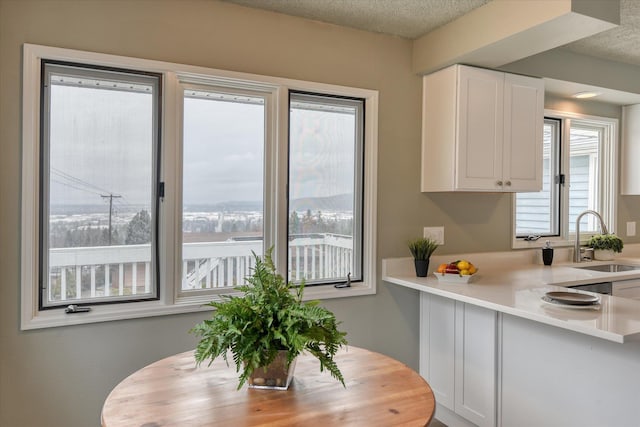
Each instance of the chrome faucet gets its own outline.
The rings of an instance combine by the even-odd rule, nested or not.
[[[580,221],[584,215],[588,214],[592,214],[598,218],[600,224],[601,234],[608,234],[608,230],[600,214],[593,210],[586,210],[579,214],[576,220],[575,233],[574,261],[578,263],[582,261],[581,251],[580,244]]]

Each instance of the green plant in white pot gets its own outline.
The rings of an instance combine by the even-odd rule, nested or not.
[[[416,275],[419,277],[423,277],[427,276],[427,272],[428,270],[430,257],[435,250],[437,249],[438,245],[435,241],[429,238],[419,238],[411,240],[407,243],[410,251],[414,259],[414,263],[416,271]]]
[[[245,278],[246,284],[236,288],[244,294],[240,296],[225,295],[221,301],[213,301],[208,304],[215,308],[212,318],[197,325],[190,331],[201,338],[196,348],[195,357],[198,365],[209,358],[210,362],[221,355],[228,364],[227,353],[231,353],[237,369],[240,373],[238,390],[248,381],[250,387],[284,389],[288,388],[296,357],[305,350],[320,360],[320,370],[327,369],[331,375],[344,385],[344,379],[334,359],[338,350],[347,343],[344,332],[338,330],[338,323],[332,312],[318,305],[319,301],[302,302],[304,283],[294,288],[275,269],[270,248],[262,259],[254,253],[255,263],[252,275]]]
[[[587,246],[594,249],[594,257],[599,260],[610,260],[614,258],[615,253],[621,253],[624,245],[622,240],[614,234],[598,234],[592,236],[587,243]]]

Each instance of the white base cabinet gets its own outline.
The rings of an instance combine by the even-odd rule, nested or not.
[[[466,425],[465,420],[477,426],[496,426],[496,312],[490,310],[421,292],[420,355],[420,373],[429,382],[439,406],[435,416],[449,425]],[[442,415],[443,411],[452,413]],[[456,421],[457,416],[464,418]]]
[[[577,427],[594,426],[637,427],[640,423],[640,342],[617,343],[566,330],[428,293],[420,292],[420,373],[430,384],[436,399],[436,418],[450,427],[488,426],[505,427]],[[582,310],[568,311],[567,316],[585,317]]]
[[[621,427],[636,427],[640,425],[640,342],[620,344],[565,330],[504,314],[502,318],[501,397],[500,425],[506,427],[598,427],[602,426]]]

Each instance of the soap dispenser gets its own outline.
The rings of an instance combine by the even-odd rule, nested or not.
[[[545,245],[542,249],[542,257],[544,265],[551,265],[553,260],[553,257],[554,249],[552,248],[549,240],[545,241]]]

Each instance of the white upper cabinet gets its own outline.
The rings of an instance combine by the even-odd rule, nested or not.
[[[635,105],[622,106],[622,135],[621,139],[622,143],[621,166],[621,175],[620,186],[622,195],[640,195],[640,168],[638,168],[638,160],[640,160],[640,103]]]
[[[544,114],[544,85],[541,79],[460,65],[455,65],[424,77],[423,82],[422,180],[421,185],[422,192],[457,191],[527,192],[542,190],[542,138]]]

